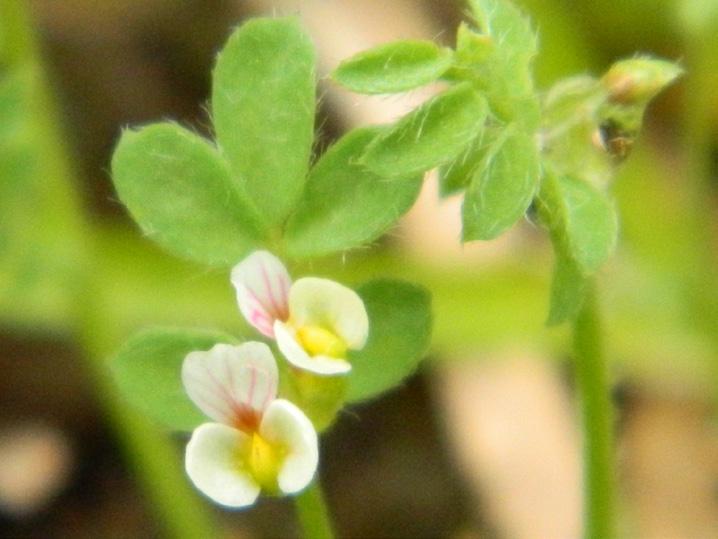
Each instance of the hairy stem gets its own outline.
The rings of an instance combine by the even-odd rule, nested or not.
[[[304,539],[332,539],[334,535],[331,519],[318,478],[305,490],[295,498],[295,504],[297,515],[302,533]]]
[[[606,362],[603,348],[602,331],[594,284],[590,283],[585,300],[574,327],[574,338],[575,374],[577,386],[580,396],[584,454],[584,539],[609,539],[615,536],[614,517],[614,490],[613,419],[613,414]]]

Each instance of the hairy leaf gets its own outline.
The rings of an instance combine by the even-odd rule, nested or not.
[[[124,132],[112,158],[112,175],[119,197],[146,234],[174,254],[212,265],[230,265],[235,263],[257,244],[259,234],[254,211],[242,195],[239,186],[232,179],[227,165],[214,147],[207,141],[175,124],[166,123],[147,126],[138,131],[128,130]]]
[[[520,130],[509,127],[495,143],[495,148],[488,152],[467,189],[462,210],[463,227],[462,234],[463,241],[482,240],[493,239],[509,228],[524,215],[530,204],[537,189],[540,173],[540,158],[534,138]]]
[[[295,18],[265,19],[248,21],[234,33],[218,57],[213,75],[212,112],[218,143],[230,163],[232,171],[243,183],[265,222],[270,225],[281,224],[301,195],[311,153],[314,133],[315,99],[315,50]]]
[[[556,261],[551,291],[551,302],[548,323],[553,325],[575,318],[581,306],[587,278],[598,270],[615,248],[617,232],[617,220],[613,205],[604,194],[582,180],[555,174],[550,170],[543,180],[537,203],[539,216],[549,229],[556,254]]]
[[[367,94],[377,94],[401,92],[415,88],[437,80],[452,64],[452,53],[450,49],[442,48],[430,41],[411,41],[407,40],[386,44],[360,53],[342,62],[332,75],[335,80],[352,91]]]
[[[418,174],[397,179],[382,178],[357,162],[367,146],[382,130],[375,128],[365,128],[350,132],[327,151],[311,170],[304,195],[295,214],[290,218],[285,233],[288,252],[294,256],[318,256],[360,246],[377,238],[396,222],[414,203],[421,187],[422,176]]]
[[[452,88],[426,102],[391,126],[370,143],[361,161],[372,170],[383,176],[399,176],[415,173],[421,173],[451,160],[466,148],[483,127],[487,112],[486,101],[466,82]]]

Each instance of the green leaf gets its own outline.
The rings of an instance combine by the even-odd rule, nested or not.
[[[236,339],[220,332],[198,330],[159,328],[142,331],[128,340],[111,361],[111,368],[116,383],[125,399],[133,406],[169,429],[181,431],[190,431],[200,424],[210,420],[191,402],[182,384],[181,371],[183,360],[189,352],[197,350],[206,351],[218,343],[237,344]]]
[[[536,200],[537,209],[542,222],[549,228],[556,255],[556,260],[551,291],[551,302],[547,324],[552,325],[574,319],[582,304],[587,280],[605,261],[615,248],[617,233],[617,221],[614,207],[604,194],[586,182],[568,176],[558,175],[549,170],[543,180],[540,192]]]
[[[396,176],[423,172],[450,161],[466,148],[483,127],[487,112],[486,101],[467,82],[456,86],[431,99],[404,117],[377,137],[368,147],[361,162],[382,176]]]
[[[469,66],[482,63],[491,55],[495,46],[495,42],[491,39],[489,35],[475,32],[464,21],[458,26],[456,41],[456,52],[457,60],[462,64]]]
[[[451,66],[453,53],[450,49],[440,47],[430,41],[408,40],[385,44],[358,54],[342,62],[332,75],[335,80],[352,91],[367,94],[376,94],[402,92],[436,81]]]
[[[550,326],[557,325],[566,321],[574,320],[578,314],[583,303],[586,289],[587,279],[575,262],[570,256],[566,254],[561,246],[555,246],[556,259],[553,272],[550,295],[549,315],[546,323]]]
[[[612,253],[616,244],[618,226],[615,208],[604,194],[586,182],[567,176],[562,176],[549,173],[544,179],[537,202],[542,219],[547,224],[555,242],[563,246],[568,256],[575,261],[579,270],[583,273],[589,275],[596,271]]]
[[[615,172],[615,161],[607,151],[593,141],[601,122],[597,113],[607,99],[608,93],[594,77],[582,75],[564,79],[553,86],[544,98],[542,119],[543,123],[542,136],[544,152],[549,159],[551,166],[556,172],[585,180],[596,185],[605,184],[612,178]]]
[[[369,143],[381,132],[380,128],[365,128],[350,132],[329,149],[311,170],[304,195],[296,212],[288,222],[285,234],[289,254],[299,257],[323,255],[363,245],[382,235],[390,227],[412,206],[418,195],[422,182],[422,175],[418,175],[388,180],[377,175],[357,162]]]
[[[485,132],[482,132],[472,141],[470,146],[451,162],[441,166],[439,170],[439,188],[441,197],[449,196],[458,192],[466,188],[470,183],[477,170],[480,166],[487,147]]]
[[[495,141],[496,147],[488,152],[472,180],[467,190],[462,209],[463,228],[461,240],[465,241],[493,239],[509,228],[524,215],[530,204],[536,191],[540,175],[540,159],[536,143],[533,137],[519,130],[510,127]]]
[[[257,244],[259,234],[252,209],[241,194],[239,186],[232,179],[225,161],[208,141],[174,124],[165,123],[147,126],[137,131],[129,130],[124,132],[112,158],[112,175],[119,197],[146,234],[174,254],[212,265],[231,265],[239,260]]]
[[[527,18],[507,0],[469,0],[469,6],[479,29],[494,45],[492,51],[480,64],[474,72],[477,83],[484,91],[494,113],[504,121],[520,123],[531,130],[537,127],[540,117],[540,109],[533,82],[532,62],[537,52],[537,38]]]
[[[351,402],[371,398],[398,385],[416,370],[420,361],[424,356],[429,346],[432,322],[430,294],[425,289],[402,281],[383,279],[368,282],[360,287],[357,291],[365,303],[370,321],[370,330],[368,342],[361,351],[349,353],[349,359],[352,363],[347,400]]]
[[[273,19],[255,19],[246,23],[233,34],[220,54],[213,74],[212,113],[218,144],[229,161],[233,172],[244,184],[249,195],[269,225],[277,225],[283,221],[301,195],[312,149],[315,111],[315,50],[295,18],[277,18]]]

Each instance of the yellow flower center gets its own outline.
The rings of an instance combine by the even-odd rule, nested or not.
[[[343,358],[346,356],[347,346],[344,340],[331,331],[319,326],[313,325],[308,325],[300,327],[296,331],[297,339],[306,351],[312,356],[321,355],[336,358]]]
[[[286,449],[280,446],[274,445],[263,438],[257,432],[253,432],[249,448],[248,454],[244,455],[244,460],[256,482],[265,490],[272,492],[278,492],[278,487],[277,478],[282,464],[286,455]]]

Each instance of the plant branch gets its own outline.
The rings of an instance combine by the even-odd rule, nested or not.
[[[589,283],[584,303],[574,326],[574,344],[575,376],[580,398],[584,453],[584,539],[609,539],[615,536],[614,509],[614,498],[615,482],[614,471],[613,414],[606,360],[604,355],[600,317],[596,298],[595,283]]]
[[[334,535],[333,527],[329,513],[319,481],[316,479],[312,484],[295,498],[295,504],[297,515],[302,532],[302,536],[306,539],[332,539]]]

